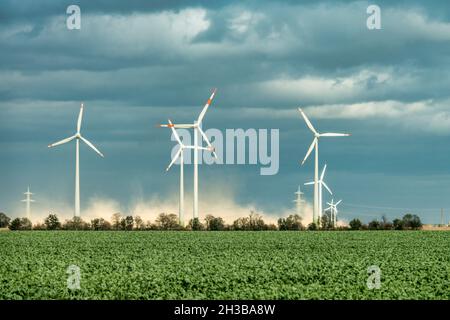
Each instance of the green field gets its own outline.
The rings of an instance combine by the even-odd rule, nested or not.
[[[346,232],[107,232],[32,231],[26,232],[0,232],[0,299],[450,299],[450,232],[419,231],[415,232],[396,231]],[[377,265],[381,270],[381,289],[368,290],[366,283],[368,276],[367,267]],[[81,271],[80,290],[67,289],[68,265],[78,265]]]

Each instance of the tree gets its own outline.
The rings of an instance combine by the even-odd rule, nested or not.
[[[201,231],[205,229],[204,225],[202,224],[198,218],[193,218],[195,219],[191,219],[188,224],[188,229],[192,230],[193,231]]]
[[[351,230],[360,230],[362,227],[362,222],[358,219],[354,218],[356,219],[352,219],[349,223],[349,227],[350,225]]]
[[[32,224],[30,220],[26,218],[16,218],[10,223],[9,228],[11,230],[31,230],[32,228]]]
[[[296,214],[294,215],[290,215],[286,218],[282,218],[278,219],[278,229],[283,231],[284,230],[303,230],[304,228],[301,222],[302,218],[298,215]]]
[[[120,230],[121,228],[121,221],[122,217],[120,213],[114,213],[112,216],[111,220],[112,222],[112,228],[115,230]]]
[[[20,230],[32,230],[32,225],[31,221],[27,218],[21,218],[20,221]]]
[[[395,230],[403,230],[404,228],[403,220],[399,219],[394,219],[393,222],[393,226]]]
[[[20,218],[16,218],[14,219],[13,219],[9,225],[9,229],[12,230],[20,230],[21,225],[21,221]]]
[[[322,230],[329,230],[333,229],[333,226],[331,217],[331,213],[329,212],[325,213],[324,213],[321,218],[321,224],[320,226]]]
[[[403,227],[407,229],[411,229],[416,230],[421,228],[422,226],[422,224],[420,218],[416,215],[409,214],[405,214],[402,219],[403,225]]]
[[[375,220],[370,221],[368,225],[368,229],[371,230],[377,230],[381,229],[381,224],[378,220],[374,219]]]
[[[107,221],[102,218],[96,218],[92,220],[91,221],[91,226],[92,230],[99,231],[111,230],[111,224]]]
[[[122,218],[121,222],[121,226],[122,230],[126,230],[128,231],[132,230],[134,225],[134,221],[133,216],[126,216],[128,217]]]
[[[252,211],[251,212],[248,219],[249,225],[249,230],[256,231],[266,230],[268,228],[267,227],[261,215]]]
[[[146,230],[158,230],[158,226],[150,221],[147,221],[145,225]]]
[[[145,226],[144,222],[140,216],[136,216],[134,217],[135,229],[138,230],[145,230]]]
[[[46,230],[46,228],[45,224],[41,223],[37,222],[39,223],[37,223],[33,226],[33,230]]]
[[[176,214],[172,214],[160,213],[157,218],[155,222],[156,222],[156,225],[159,230],[178,230],[181,228],[179,224],[178,216]]]
[[[215,217],[211,215],[207,215],[205,219],[206,229],[209,231],[220,231],[225,229],[225,224],[224,220],[220,217]]]
[[[313,222],[309,224],[307,228],[307,230],[311,231],[315,231],[318,230],[317,224]]]
[[[89,230],[90,228],[90,224],[82,220],[82,218],[77,216],[74,216],[73,219],[69,220],[66,220],[62,226],[62,229],[65,230]]]
[[[246,217],[241,217],[239,218],[233,222],[233,230],[241,231],[244,230],[248,230],[248,224],[249,226],[248,218]]]
[[[56,230],[61,228],[61,224],[56,214],[51,214],[45,219],[44,223],[46,226],[47,230]]]
[[[0,228],[6,228],[8,227],[11,220],[11,219],[2,212],[0,212]]]

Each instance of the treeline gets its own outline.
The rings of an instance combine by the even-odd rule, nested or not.
[[[384,215],[380,221],[375,219],[364,225],[359,219],[354,219],[349,222],[349,228],[352,230],[416,230],[421,229],[423,224],[418,216],[410,214],[405,214],[402,219],[395,219],[390,223]]]
[[[351,220],[348,226],[333,226],[332,221],[328,214],[323,215],[320,227],[314,223],[310,223],[307,227],[302,224],[302,218],[296,214],[283,218],[278,219],[277,224],[269,224],[265,223],[261,215],[251,212],[249,216],[236,219],[232,224],[226,224],[223,218],[209,215],[202,221],[198,219],[191,219],[188,224],[184,227],[180,225],[176,214],[171,214],[161,213],[154,222],[149,221],[145,221],[139,216],[123,216],[119,213],[112,214],[111,222],[101,218],[94,218],[89,223],[78,217],[61,222],[56,214],[51,214],[41,223],[32,224],[30,220],[26,218],[16,218],[12,220],[3,213],[0,213],[0,228],[8,228],[11,230],[82,230],[105,231],[113,230],[122,231],[172,230],[215,231],[259,231],[272,230],[287,231],[318,230],[416,230],[421,228],[422,224],[418,215],[405,214],[402,219],[395,219],[391,222],[383,216],[381,220],[373,220],[367,224],[363,224],[359,219],[355,219]]]

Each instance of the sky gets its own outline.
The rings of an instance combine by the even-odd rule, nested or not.
[[[101,216],[108,218],[115,212],[154,218],[158,212],[178,212],[178,166],[165,173],[175,142],[171,140],[170,131],[156,126],[169,118],[178,123],[190,123],[197,117],[214,87],[219,90],[203,122],[203,129],[279,129],[279,171],[273,175],[260,175],[260,165],[200,165],[200,218],[206,214],[223,215],[230,220],[256,211],[269,220],[295,212],[293,198],[299,184],[303,187],[309,213],[313,196],[312,187],[302,185],[313,177],[313,158],[300,165],[313,138],[297,109],[301,106],[319,131],[351,132],[348,138],[323,138],[320,143],[320,167],[327,163],[326,180],[336,199],[343,199],[339,213],[342,222],[357,217],[366,222],[384,215],[391,219],[409,212],[418,214],[425,223],[440,223],[440,207],[450,221],[450,110],[450,7],[446,1],[140,1],[21,1],[3,0],[0,6],[0,210],[12,217],[24,215],[23,193],[29,185],[34,193],[33,220],[37,221],[52,212],[66,219],[73,215],[75,147],[73,143],[48,150],[48,144],[74,134],[80,103],[85,104],[82,134],[96,145],[106,156],[101,158],[86,146],[81,145],[81,204],[83,217]],[[69,30],[66,25],[68,5],[77,4],[81,10],[81,29]],[[368,30],[366,9],[373,3],[381,8],[381,29]],[[187,216],[192,215],[192,165],[186,165]]]

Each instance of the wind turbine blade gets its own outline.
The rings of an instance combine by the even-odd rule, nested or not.
[[[302,162],[301,165],[303,165],[308,158],[311,153],[313,150],[317,142],[317,138],[314,138],[314,139],[309,148],[305,156],[305,157]]]
[[[324,133],[319,135],[322,137],[338,137],[345,136],[349,136],[352,134],[344,133]]]
[[[333,209],[330,207],[326,208],[323,210],[327,211]]]
[[[64,144],[73,140],[74,138],[75,140],[76,135],[74,135],[72,136],[59,141],[52,144],[48,145],[49,149],[51,147],[59,146],[58,145]]]
[[[342,202],[342,200],[340,200],[334,205],[336,206]]]
[[[310,182],[304,183],[304,185],[313,185],[314,183],[314,181]]]
[[[176,128],[183,128],[187,129],[191,128],[195,128],[195,125],[193,124],[174,124],[173,127]]]
[[[169,165],[166,169],[167,172],[170,168],[175,162],[179,156],[180,156],[183,149],[183,148],[180,147],[179,149],[172,160]]]
[[[210,151],[211,153],[212,149],[209,147],[197,147],[197,149],[201,150]],[[190,149],[195,149],[195,146],[183,146],[183,148]]]
[[[170,129],[171,127],[172,132],[180,146],[184,146],[183,145],[179,137],[179,136],[174,127],[173,124],[170,119],[168,120],[169,124]]]
[[[318,133],[311,123],[307,116],[306,115],[301,108],[298,108],[299,111],[304,119],[304,120],[306,123],[309,129],[316,135],[318,135]]]
[[[331,190],[324,181],[321,181],[321,183],[328,191],[331,195],[333,194]]]
[[[80,139],[84,142],[97,153],[102,157],[104,157],[104,156],[91,142],[84,138],[85,137],[80,136]]]
[[[320,179],[321,180],[323,181],[327,166],[327,164],[325,164],[323,170],[321,174]]]
[[[77,132],[80,133],[82,121],[83,115],[84,104],[82,102],[81,105],[80,110],[77,123]]]
[[[208,138],[201,128],[199,127],[197,127],[197,128],[201,134],[203,138],[212,152],[215,159],[216,158],[217,160],[217,155],[214,150],[216,149],[211,145],[211,144],[208,139]]]
[[[198,118],[197,122],[200,123],[202,122],[203,117],[204,117],[207,110],[211,104],[213,100],[216,93],[217,89],[214,89],[210,97],[207,101],[205,105]]]

